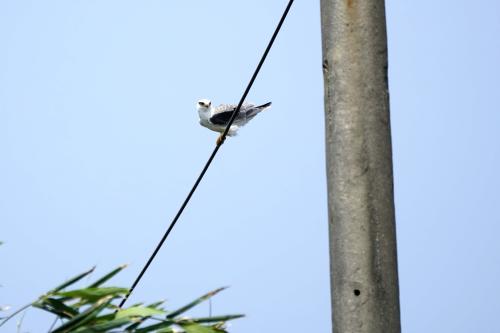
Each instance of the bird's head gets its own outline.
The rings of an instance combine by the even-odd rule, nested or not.
[[[208,111],[210,109],[211,105],[211,101],[207,99],[200,99],[197,103],[197,107],[198,111]]]

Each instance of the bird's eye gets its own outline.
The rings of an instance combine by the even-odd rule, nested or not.
[[[204,106],[204,102],[201,101],[197,103],[201,106]]]

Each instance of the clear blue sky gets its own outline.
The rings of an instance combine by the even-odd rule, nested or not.
[[[197,98],[211,98],[215,104],[238,101],[287,1],[8,1],[0,1],[0,239],[7,243],[0,248],[1,276],[0,303],[17,308],[69,277],[96,264],[100,275],[125,262],[131,266],[113,281],[118,285],[130,285],[180,205],[214,146],[216,134],[199,126],[195,106]],[[500,121],[499,107],[500,7],[498,1],[391,1],[387,1],[390,83],[402,320],[404,332],[497,332],[500,306],[499,219]],[[213,313],[246,313],[247,318],[232,323],[231,332],[327,332],[331,330],[330,311],[319,2],[297,0],[248,98],[257,103],[273,101],[273,108],[260,116],[224,145],[167,243],[131,298],[131,302],[167,299],[168,307],[176,307],[214,288],[227,285],[232,287],[214,299]],[[51,319],[32,309],[25,318],[24,331],[45,332]],[[195,314],[207,315],[208,307],[203,305]]]

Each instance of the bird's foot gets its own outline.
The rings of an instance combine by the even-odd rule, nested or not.
[[[216,143],[216,145],[222,145],[220,144],[224,143],[225,138],[223,138],[223,134],[219,134],[221,135],[217,138]]]

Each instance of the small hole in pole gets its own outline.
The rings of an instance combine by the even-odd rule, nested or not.
[[[355,296],[360,296],[361,293],[359,289],[354,289],[354,291],[353,291]]]

